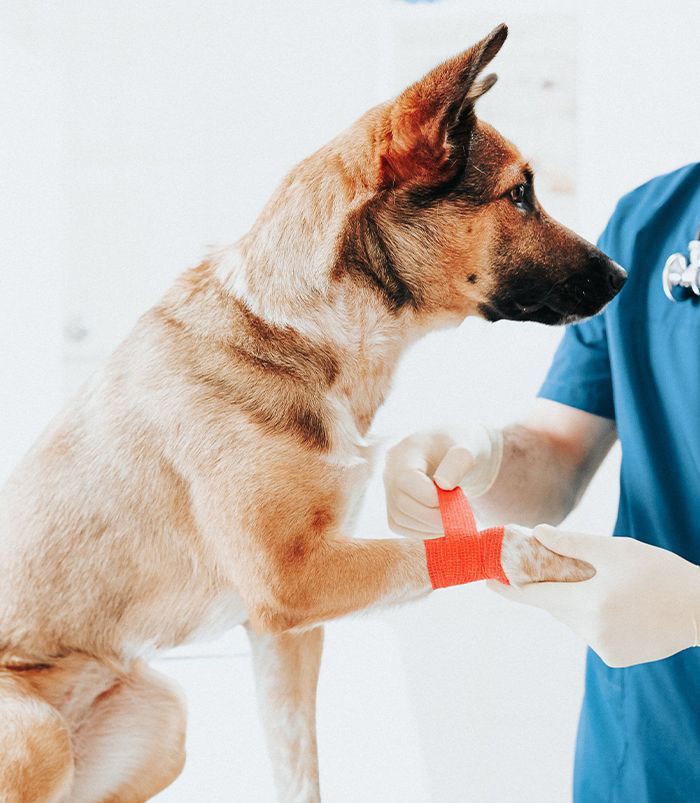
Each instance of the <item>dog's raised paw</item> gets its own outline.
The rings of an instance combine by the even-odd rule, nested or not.
[[[587,562],[555,553],[540,543],[528,528],[510,525],[505,528],[501,554],[501,563],[505,574],[512,585],[518,586],[533,582],[556,581],[566,581],[573,582],[590,579],[595,573],[595,569]]]

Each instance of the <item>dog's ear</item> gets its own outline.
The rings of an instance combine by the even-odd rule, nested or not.
[[[422,79],[405,90],[391,105],[386,121],[380,148],[380,185],[384,187],[399,186],[407,182],[432,183],[447,180],[459,165],[460,157],[465,157],[469,132],[474,122],[474,102],[494,85],[497,79],[495,73],[478,80],[478,76],[499,51],[507,36],[507,25],[501,24],[474,46],[435,68]]]

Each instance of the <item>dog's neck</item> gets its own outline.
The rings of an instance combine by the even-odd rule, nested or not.
[[[334,284],[328,278],[328,268],[311,282],[308,272],[301,281],[295,281],[294,270],[286,263],[274,271],[248,255],[256,253],[255,244],[245,239],[215,256],[216,277],[228,293],[268,326],[281,331],[296,333],[314,348],[332,355],[339,369],[325,396],[329,413],[335,420],[334,452],[343,451],[362,444],[376,412],[383,402],[390,388],[392,378],[402,354],[424,332],[411,311],[391,313],[371,289],[357,286],[350,282]]]
[[[334,268],[342,257],[341,245],[348,218],[376,194],[371,164],[366,155],[372,149],[376,130],[383,118],[383,107],[377,107],[366,115],[368,126],[348,130],[293,170],[275,191],[248,234],[235,245],[214,256],[216,275],[222,286],[267,325],[295,332],[317,348],[334,353],[339,370],[327,393],[327,402],[339,429],[338,440],[362,440],[388,391],[397,364],[404,350],[429,328],[419,322],[413,309],[392,310],[373,286],[335,273]]]
[[[296,356],[288,356],[299,366],[302,354],[325,354],[335,367],[332,381],[304,379],[316,394],[324,392],[322,417],[329,422],[333,453],[346,454],[362,443],[376,412],[387,395],[398,361],[408,346],[436,324],[418,315],[412,304],[396,305],[396,285],[381,288],[381,277],[393,268],[386,248],[377,248],[377,228],[372,228],[373,239],[367,248],[367,228],[349,226],[376,196],[376,145],[386,108],[378,106],[367,114],[364,125],[350,129],[293,169],[272,196],[248,233],[236,244],[211,257],[212,281],[260,322],[266,338],[296,343]],[[363,264],[375,253],[385,261],[380,265]],[[282,358],[268,351],[269,360]]]

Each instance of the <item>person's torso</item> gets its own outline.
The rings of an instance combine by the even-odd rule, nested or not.
[[[665,259],[675,251],[685,253],[700,224],[700,163],[654,180],[628,195],[619,205],[609,238],[611,256],[630,271],[624,290],[605,312],[616,421],[622,449],[619,511],[614,533],[632,537],[670,550],[695,563],[700,563],[700,385],[700,298],[686,289],[675,304],[664,295],[661,278]],[[574,796],[581,803],[600,801],[634,803],[700,800],[700,649],[691,649],[665,660],[624,669],[611,669],[589,651],[585,698],[579,729]]]

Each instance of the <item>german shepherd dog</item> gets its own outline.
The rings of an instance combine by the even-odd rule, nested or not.
[[[287,175],[251,229],[239,242],[182,275],[157,306],[146,313],[103,368],[61,412],[11,476],[0,497],[0,801],[143,801],[173,782],[184,764],[185,713],[182,698],[170,682],[147,667],[144,659],[154,651],[243,624],[251,638],[260,702],[280,799],[306,801],[319,799],[315,727],[315,693],[325,621],[371,607],[420,597],[431,591],[423,543],[409,539],[351,540],[349,518],[369,471],[370,452],[365,437],[405,347],[430,330],[459,324],[467,315],[558,324],[596,313],[622,287],[624,272],[594,247],[548,217],[534,196],[532,171],[511,144],[475,116],[474,103],[496,80],[480,74],[507,38],[504,24],[468,50],[436,68],[393,100],[378,106]],[[512,531],[505,533],[502,561],[510,581],[582,578],[585,568]]]

